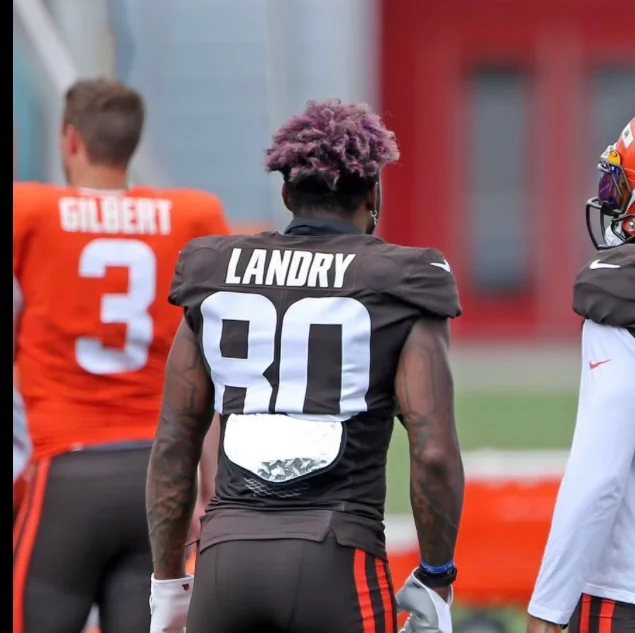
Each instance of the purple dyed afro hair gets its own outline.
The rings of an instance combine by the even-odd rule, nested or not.
[[[386,128],[378,115],[372,112],[366,104],[344,104],[338,98],[321,102],[309,101],[304,111],[288,120],[273,137],[273,144],[266,152],[266,168],[268,172],[280,171],[287,182],[296,183],[308,178],[321,178],[330,190],[335,190],[340,178],[344,176],[356,176],[364,180],[375,180],[384,166],[399,159],[399,152],[394,133]]]

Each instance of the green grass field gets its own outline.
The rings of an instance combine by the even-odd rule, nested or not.
[[[456,417],[462,451],[467,451],[482,448],[507,449],[534,449],[567,448],[570,444],[575,419],[576,395],[571,393],[555,394],[480,393],[476,394],[458,394],[456,400]],[[387,513],[409,513],[408,482],[408,451],[406,433],[398,422],[393,433],[388,465],[388,490]]]

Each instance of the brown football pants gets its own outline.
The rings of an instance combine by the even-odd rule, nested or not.
[[[334,537],[330,536],[323,542],[289,539],[254,541],[229,541],[206,548],[197,558],[196,577],[187,625],[187,633],[397,633],[394,595],[387,562],[363,551],[338,545]]]
[[[149,630],[150,617],[148,604],[152,566],[145,513],[145,481],[150,448],[145,447],[79,451],[35,462],[14,526],[13,601],[13,633],[81,633],[93,604],[99,605],[101,633],[136,633]]]
[[[571,633],[635,633],[635,605],[583,594],[573,615],[567,631]]]

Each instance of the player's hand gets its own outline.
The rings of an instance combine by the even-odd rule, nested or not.
[[[548,622],[544,620],[531,616],[529,616],[527,626],[526,633],[561,633],[562,628],[559,624]]]
[[[178,579],[162,580],[156,580],[152,574],[151,581],[151,587],[150,604],[151,618],[150,633],[184,633],[194,580],[194,576],[187,576]]]
[[[396,593],[396,599],[399,611],[405,611],[411,613],[400,633],[452,633],[452,624],[450,610],[453,598],[453,592],[451,587],[434,589],[429,588],[422,584],[412,572],[403,587]]]

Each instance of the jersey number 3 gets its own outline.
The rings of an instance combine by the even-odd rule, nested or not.
[[[370,355],[371,323],[370,314],[363,304],[350,297],[303,298],[292,304],[283,315],[278,339],[278,315],[275,305],[264,295],[220,291],[208,297],[201,304],[203,322],[202,345],[215,388],[215,410],[220,413],[268,413],[271,407],[274,412],[303,416],[311,415],[343,421],[367,409],[366,397],[370,380]],[[316,326],[335,326],[339,331],[337,357],[328,357],[329,351],[310,345],[312,329]],[[233,322],[241,322],[248,327],[233,330],[242,333],[246,341],[239,341],[233,336],[234,345],[245,350],[239,354],[224,353],[224,327],[231,328]],[[273,385],[265,374],[274,363],[279,367],[276,400],[272,403]],[[237,410],[236,399],[227,394],[227,388],[241,389],[244,394],[244,404]],[[320,385],[311,385],[311,379]]]
[[[83,278],[103,278],[108,267],[126,267],[129,272],[129,288],[127,294],[104,294],[101,301],[100,319],[103,324],[120,323],[126,324],[126,336],[123,350],[106,347],[97,337],[81,337],[76,340],[75,351],[77,362],[87,372],[102,375],[140,370],[147,363],[149,347],[153,338],[153,323],[148,311],[156,296],[156,258],[151,248],[141,240],[129,239],[99,238],[88,243],[81,252],[79,262],[79,275]]]

